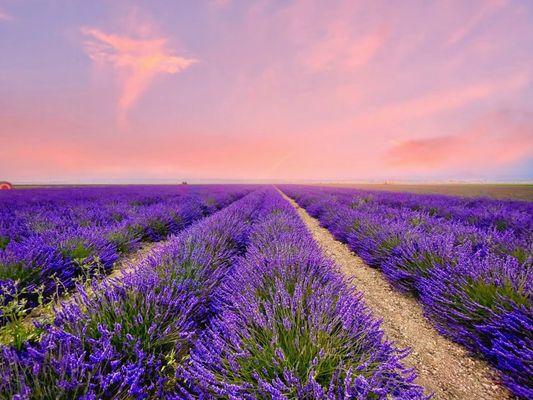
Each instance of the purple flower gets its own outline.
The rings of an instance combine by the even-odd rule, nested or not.
[[[533,203],[520,201],[462,198],[449,196],[383,192],[371,192],[354,189],[287,186],[282,189],[300,204],[338,239],[346,243],[369,265],[380,269],[399,290],[411,292],[420,298],[426,314],[439,331],[484,357],[503,373],[503,380],[515,394],[524,398],[532,397],[533,390],[530,367],[533,363],[531,328],[533,324],[533,305],[531,300],[533,291]]]

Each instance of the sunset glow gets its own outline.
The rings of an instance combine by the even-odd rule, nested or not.
[[[426,1],[239,1],[235,0],[167,2],[101,1],[30,1],[0,0],[0,179],[18,183],[45,182],[142,182],[270,180],[480,180],[532,181],[533,172],[533,3],[519,0]]]

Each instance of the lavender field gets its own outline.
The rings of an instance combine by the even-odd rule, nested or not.
[[[28,313],[32,308],[88,279],[93,275],[108,273],[119,260],[138,249],[142,243],[159,241],[182,230],[194,222],[216,211],[248,193],[251,189],[227,186],[201,187],[130,186],[124,187],[32,189],[0,193],[0,304],[16,303],[18,307],[2,312],[0,324],[9,323],[11,319]]]
[[[272,188],[255,191],[173,237],[158,251],[118,281],[93,282],[89,291],[81,288],[79,297],[58,310],[53,323],[44,327],[39,339],[26,342],[19,348],[3,346],[0,368],[0,388],[5,398],[176,398],[226,398],[230,399],[283,398],[335,399],[354,398],[426,398],[421,388],[413,383],[414,373],[400,363],[406,353],[385,340],[376,320],[365,307],[361,298],[346,285],[330,261],[323,256],[291,206]]]
[[[419,299],[425,314],[438,331],[490,362],[500,373],[500,381],[517,397],[532,398],[533,331],[532,292],[533,203],[303,186],[272,186],[185,185],[181,186],[138,186],[16,190],[0,194],[0,297],[1,301],[0,398],[11,399],[374,399],[428,399],[432,391],[420,384],[419,373],[409,361],[409,350],[391,341],[373,309],[318,242],[283,193],[294,199],[367,263],[381,271],[397,290]],[[33,318],[32,309],[49,305],[51,318]],[[133,257],[149,242],[161,243],[138,259]],[[105,277],[129,259],[128,268],[119,276]]]
[[[508,200],[474,199],[436,195],[418,195],[406,193],[374,192],[354,189],[305,187],[290,186],[283,189],[291,196],[339,240],[345,243],[369,265],[378,268],[398,290],[412,293],[422,303],[425,314],[440,332],[485,358],[502,373],[502,379],[514,394],[526,398],[533,398],[533,305],[532,301],[533,279],[533,203]]]
[[[0,400],[533,400],[533,0],[405,1],[375,0],[199,0],[193,1],[139,0],[0,1]]]

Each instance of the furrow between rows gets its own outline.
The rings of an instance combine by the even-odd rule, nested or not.
[[[328,230],[320,226],[319,221],[312,217],[292,199],[281,192],[284,198],[293,205],[324,252],[335,261],[345,275],[364,296],[365,302],[382,321],[382,327],[389,338],[402,347],[408,347],[413,350],[406,361],[418,371],[418,383],[434,392],[437,399],[510,399],[509,393],[497,383],[497,375],[484,361],[474,358],[461,346],[440,335],[423,316],[422,306],[412,297],[395,291],[379,271],[368,266],[344,244],[336,240]]]

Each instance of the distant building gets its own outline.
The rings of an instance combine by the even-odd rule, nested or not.
[[[187,182],[186,181],[182,181],[182,185],[187,185]]]
[[[9,190],[13,188],[12,184],[8,182],[4,181],[0,181],[0,190]]]

